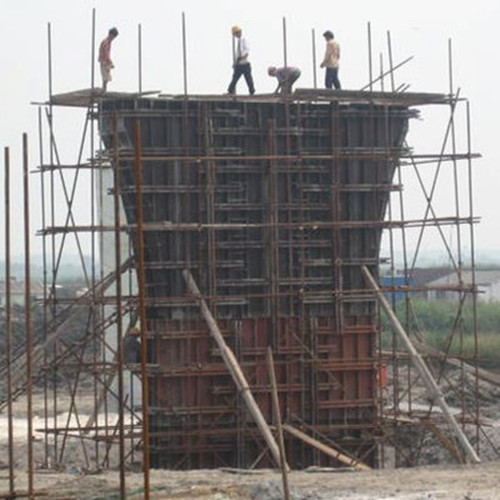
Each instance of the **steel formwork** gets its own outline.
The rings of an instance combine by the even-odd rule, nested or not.
[[[152,466],[172,468],[198,468],[228,466],[270,465],[248,414],[192,297],[188,293],[181,273],[186,268],[193,274],[229,346],[233,349],[266,420],[272,422],[271,399],[265,358],[268,345],[274,352],[282,418],[307,426],[361,460],[374,466],[376,460],[374,431],[380,423],[377,408],[377,357],[375,350],[377,327],[373,295],[367,292],[360,268],[364,264],[377,274],[381,232],[395,167],[402,152],[409,119],[417,114],[398,99],[382,103],[276,99],[116,98],[101,102],[101,138],[114,159],[119,148],[120,188],[130,232],[137,233],[137,186],[134,171],[134,157],[130,154],[136,126],[140,129],[147,316],[149,378],[150,452]],[[288,462],[294,469],[317,463],[332,464],[333,459],[321,458],[301,441],[289,436],[286,440]]]

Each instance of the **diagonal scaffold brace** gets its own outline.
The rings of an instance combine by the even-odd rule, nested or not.
[[[366,280],[370,287],[376,294],[380,304],[387,315],[392,327],[402,340],[407,350],[414,365],[433,398],[441,409],[444,416],[464,450],[465,454],[472,463],[480,463],[479,457],[461,428],[458,424],[450,410],[440,389],[432,374],[391,308],[389,303],[381,291],[372,275],[366,266],[362,266],[362,271]]]
[[[254,398],[247,381],[232,350],[228,347],[221,333],[216,321],[202,296],[200,291],[190,271],[186,269],[182,273],[188,289],[188,290],[198,301],[201,313],[209,329],[211,335],[217,343],[224,361],[250,413],[269,449],[276,464],[280,467],[280,451],[275,439]],[[288,466],[285,462],[285,466],[288,471]]]

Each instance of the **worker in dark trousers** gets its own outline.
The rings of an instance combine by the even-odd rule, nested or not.
[[[236,41],[236,48],[234,56],[233,71],[233,76],[230,84],[228,88],[228,94],[235,94],[237,82],[242,75],[245,77],[249,92],[252,96],[255,92],[254,83],[252,78],[251,65],[248,59],[249,57],[249,46],[247,41],[242,35],[242,29],[238,26],[232,26],[232,34]]]
[[[326,48],[324,58],[321,64],[321,67],[326,69],[325,76],[325,86],[328,90],[334,88],[340,91],[341,85],[338,76],[339,69],[340,51],[339,43],[335,40],[334,35],[331,31],[328,30],[323,33],[326,43]]]
[[[290,94],[292,90],[292,86],[295,81],[300,77],[301,73],[300,69],[295,67],[289,66],[277,68],[273,66],[268,68],[268,75],[271,76],[276,77],[278,81],[278,85],[274,93]]]

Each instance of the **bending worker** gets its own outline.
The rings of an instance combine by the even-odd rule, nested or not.
[[[278,85],[275,92],[276,93],[290,94],[291,92],[293,83],[300,77],[301,73],[299,68],[289,66],[277,68],[273,66],[268,68],[268,75],[271,76],[276,77],[278,81]]]

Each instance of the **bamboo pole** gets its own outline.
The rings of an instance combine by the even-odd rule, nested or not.
[[[368,466],[360,462],[355,459],[350,457],[331,447],[324,444],[292,426],[288,424],[283,424],[282,428],[291,435],[316,448],[320,451],[333,458],[355,469],[365,471],[372,469]]]
[[[290,500],[290,492],[288,480],[288,466],[286,461],[286,457],[284,443],[278,395],[277,385],[272,350],[270,346],[268,346],[267,353],[267,358],[268,370],[271,388],[272,402],[273,410],[278,438],[278,442],[280,454],[280,465],[282,476],[283,484],[284,500]]]
[[[443,414],[462,446],[466,454],[472,463],[480,463],[480,459],[462,430],[456,421],[450,410],[438,385],[427,366],[410,339],[391,308],[387,300],[383,294],[366,266],[362,266],[362,271],[369,285],[375,292],[383,309],[386,313],[394,330],[401,338],[410,355],[411,360],[422,378],[430,393],[430,396],[434,399],[441,409]]]
[[[199,302],[201,313],[208,326],[210,333],[216,342],[219,348],[224,361],[233,379],[245,402],[250,413],[269,448],[276,464],[280,466],[280,455],[279,448],[268,425],[263,416],[254,398],[247,381],[232,351],[227,345],[211,312],[202,296],[196,283],[189,270],[185,269],[183,272],[183,276],[189,291]]]

